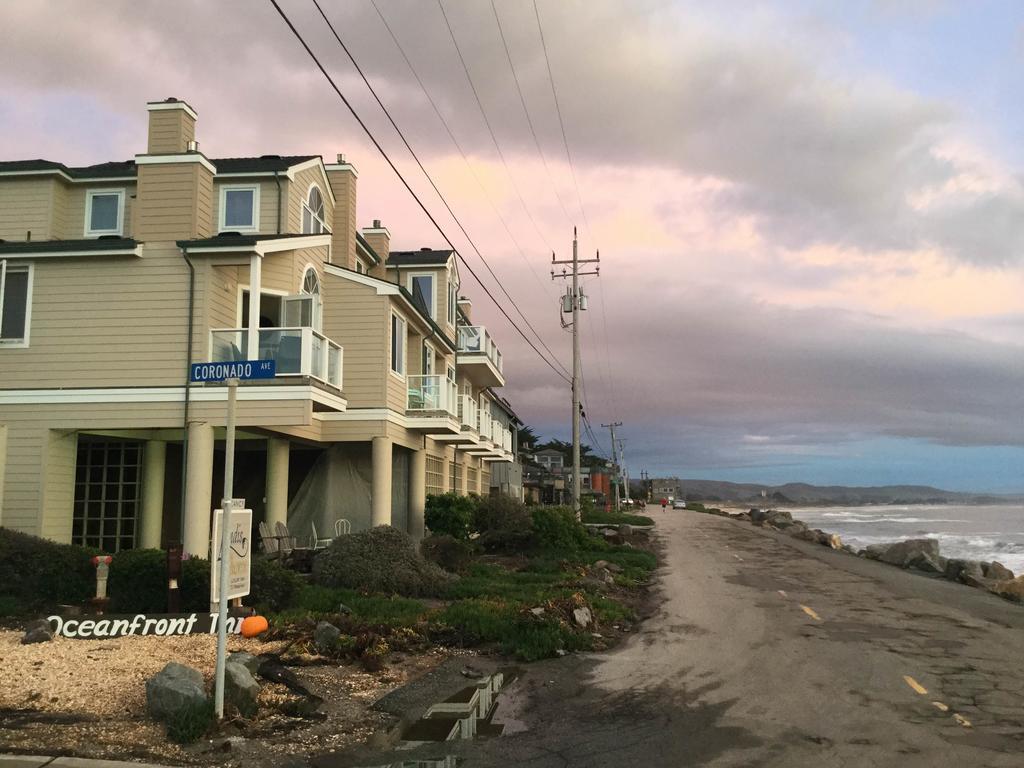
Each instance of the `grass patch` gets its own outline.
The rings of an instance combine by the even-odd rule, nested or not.
[[[445,597],[456,600],[491,597],[527,603],[534,605],[565,592],[565,588],[557,589],[567,581],[568,576],[557,567],[538,571],[527,570],[519,571],[511,571],[494,564],[478,563],[471,567],[469,573],[447,588]]]
[[[392,627],[406,627],[414,625],[423,619],[429,610],[420,600],[396,596],[368,595],[347,589],[326,587],[315,585],[304,585],[299,591],[295,606],[274,616],[275,622],[284,623],[296,621],[311,615],[315,619],[321,616],[337,614],[342,603],[351,611],[352,615],[370,625]]]
[[[505,600],[492,598],[469,598],[451,604],[436,616],[437,623],[454,631],[466,644],[489,643],[499,643],[503,652],[514,656],[524,661],[532,661],[553,656],[560,650],[586,650],[592,647],[593,639],[588,635],[580,635],[556,619],[535,617],[528,613],[523,613],[522,606]]]
[[[623,524],[638,526],[650,526],[655,524],[650,517],[628,513],[609,513],[593,511],[583,513],[582,518],[583,523],[611,525],[617,526]]]

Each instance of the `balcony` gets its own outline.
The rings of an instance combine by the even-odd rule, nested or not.
[[[503,375],[502,354],[484,326],[460,326],[458,330],[457,363],[477,386],[485,387],[504,386],[505,380]]]
[[[470,395],[463,394],[459,396],[458,401],[459,401],[458,416],[464,432],[469,432],[478,433],[478,418],[477,414],[478,408],[476,400]]]
[[[456,383],[441,375],[409,375],[408,380],[407,401],[406,412],[414,412],[418,415],[422,412],[444,412],[453,416],[458,416],[458,397]]]
[[[343,351],[340,346],[310,327],[273,327],[259,329],[259,360],[275,360],[277,377],[301,376],[313,378],[340,390],[342,386]],[[245,329],[211,329],[210,362],[229,362],[247,359],[248,339],[249,331]]]

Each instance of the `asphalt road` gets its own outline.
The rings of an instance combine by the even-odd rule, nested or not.
[[[1024,608],[972,589],[801,542],[739,522],[698,513],[654,511],[665,548],[660,607],[631,640],[609,654],[566,658],[529,666],[498,710],[516,732],[496,739],[427,749],[390,758],[459,754],[465,766],[595,767],[606,766],[831,766],[1024,767]]]

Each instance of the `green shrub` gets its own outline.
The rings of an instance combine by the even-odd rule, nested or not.
[[[304,585],[303,579],[296,573],[286,568],[276,561],[254,555],[252,560],[251,577],[251,595],[248,602],[264,610],[274,612],[288,609],[295,604],[299,593]]]
[[[215,713],[214,702],[207,700],[202,704],[184,708],[175,714],[168,723],[167,734],[169,739],[180,744],[190,744],[199,740],[213,725]]]
[[[191,557],[182,561],[182,576],[179,582],[181,605],[183,612],[200,612],[209,610],[211,592],[210,575],[210,561],[205,559],[196,557]]]
[[[364,595],[349,589],[330,588],[317,585],[304,585],[298,594],[295,605],[284,618],[291,618],[291,614],[300,615],[311,614],[315,619],[329,615],[338,615],[342,604],[351,612],[351,616],[365,624],[396,627],[414,625],[427,610],[427,606],[418,600],[408,598],[376,595]]]
[[[427,496],[425,511],[425,524],[432,534],[445,535],[467,540],[473,520],[475,505],[474,499],[452,492],[437,495],[433,494]]]
[[[477,504],[473,514],[473,528],[482,534],[493,531],[510,532],[531,532],[532,521],[530,511],[521,501],[506,495],[497,495],[483,498]]]
[[[471,542],[446,535],[432,535],[423,540],[421,544],[421,552],[427,560],[436,564],[446,571],[453,573],[461,573],[467,568],[475,549]]]
[[[117,613],[161,613],[167,610],[167,596],[166,553],[158,549],[136,549],[123,551],[114,555],[109,572],[108,589],[112,610]]]
[[[585,547],[590,543],[590,538],[585,529],[575,518],[573,510],[568,507],[537,507],[532,510],[532,525],[537,544],[541,549],[551,549],[575,551]]]
[[[99,551],[89,548],[59,543],[0,527],[0,598],[7,598],[7,609],[19,613],[31,613],[51,610],[61,604],[80,604],[95,595],[95,569],[90,560]]]
[[[453,577],[434,564],[427,561],[418,553],[411,538],[406,534],[389,526],[379,526],[370,530],[337,538],[316,556],[313,566],[313,581],[320,585],[413,596],[437,595]]]

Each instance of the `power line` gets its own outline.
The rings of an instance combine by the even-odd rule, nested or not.
[[[496,7],[495,0],[491,0],[491,6],[509,66],[512,73],[518,95],[532,136],[546,173],[551,184],[551,188],[569,224],[574,224],[563,202],[541,146],[522,90],[520,81],[511,57],[510,51]]]
[[[530,273],[546,293],[552,296],[550,285],[542,281],[530,263],[523,249],[483,183],[469,161],[465,151],[410,59],[400,41],[375,0],[370,0],[381,21],[438,119],[462,158],[465,165],[521,257]]]
[[[443,4],[442,0],[436,0],[439,6],[451,39],[475,100],[500,159],[524,210],[527,216],[538,235],[544,243],[548,251],[554,250],[538,226],[529,209],[515,179],[510,170],[504,154],[501,149],[469,71],[468,66],[464,58]]]
[[[345,105],[370,140],[423,212],[445,241],[452,249],[485,293],[513,327],[545,363],[563,380],[570,381],[543,354],[511,318],[466,260],[458,251],[438,222],[413,189],[387,153],[345,96],[302,36],[280,6],[276,0],[269,0],[286,24],[314,62],[337,95]]]
[[[565,149],[582,216],[588,233],[593,237],[583,202],[568,141],[551,66],[538,7],[537,0],[533,0],[534,10],[550,83]]]
[[[498,286],[543,347],[552,357],[558,365],[562,367],[557,357],[531,323],[505,288],[453,210],[399,127],[389,111],[380,98],[367,77],[323,10],[318,0],[312,0],[330,30],[385,115],[422,172],[471,247],[496,282]],[[563,367],[563,371],[568,375],[568,371]]]

